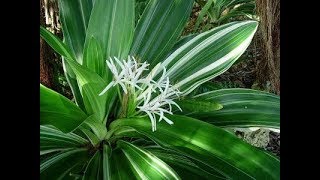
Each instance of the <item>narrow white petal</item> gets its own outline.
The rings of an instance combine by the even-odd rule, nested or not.
[[[123,85],[125,84],[121,82],[117,83],[120,85],[125,93],[126,95],[127,93],[127,89],[125,85]]]
[[[107,92],[115,83],[112,81],[106,86],[107,87],[103,89],[103,91],[98,95],[101,96]]]
[[[171,125],[174,124],[173,121],[172,121],[166,117],[164,116],[163,118],[167,123]]]

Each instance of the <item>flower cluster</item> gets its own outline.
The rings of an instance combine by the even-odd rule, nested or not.
[[[118,67],[115,64],[112,58],[109,59],[109,61],[106,61],[108,67],[112,73],[114,78],[114,80],[110,82],[107,86],[99,95],[102,95],[108,90],[112,87],[116,86],[118,84],[121,86],[123,91],[127,94],[128,92],[128,85],[137,88],[141,90],[142,88],[137,84],[142,84],[146,83],[144,79],[139,79],[143,72],[144,71],[148,69],[146,68],[150,65],[146,63],[146,62],[142,64],[138,64],[134,57],[130,57],[129,55],[127,61],[123,60],[122,63],[118,58],[114,57],[114,59]],[[119,66],[121,70],[119,73],[118,68]]]
[[[155,131],[156,127],[157,116],[159,116],[159,122],[163,119],[169,124],[173,124],[173,122],[165,116],[165,113],[172,114],[172,105],[176,106],[176,107],[182,111],[178,104],[176,104],[173,100],[179,97],[181,93],[178,89],[176,89],[170,84],[169,77],[166,76],[166,68],[159,63],[146,75],[144,76],[143,72],[149,70],[148,68],[149,64],[145,62],[143,63],[138,63],[134,57],[129,56],[127,60],[120,61],[117,57],[111,58],[107,62],[108,67],[112,73],[114,78],[99,95],[102,95],[106,92],[112,87],[113,87],[119,84],[125,94],[132,93],[136,99],[137,104],[136,108],[140,113],[142,112],[146,113],[149,117],[151,121],[152,126],[152,130]],[[155,77],[162,69],[162,74],[160,78],[156,79]]]

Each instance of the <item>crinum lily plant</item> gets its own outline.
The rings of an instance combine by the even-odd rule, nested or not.
[[[40,26],[40,35],[62,58],[65,74],[74,96],[73,101],[40,84],[40,179],[223,179],[279,179],[280,160],[268,152],[254,147],[238,138],[226,129],[254,127],[279,129],[279,97],[269,93],[248,89],[210,89],[210,80],[226,71],[243,53],[250,44],[259,23],[253,21],[231,22],[200,34],[195,34],[185,37],[180,37],[192,9],[193,0],[150,0],[139,21],[135,25],[135,0],[59,0],[60,17],[64,37],[62,41],[44,28]],[[199,94],[196,89],[206,87],[207,91]]]

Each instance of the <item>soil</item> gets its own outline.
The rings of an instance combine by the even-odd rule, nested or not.
[[[266,148],[265,149],[270,152],[271,152],[276,155],[276,156],[280,158],[280,133],[272,132],[270,132],[269,136],[270,140]]]

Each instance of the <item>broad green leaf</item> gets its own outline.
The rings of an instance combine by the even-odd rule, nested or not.
[[[99,93],[104,89],[107,84],[99,75],[87,68],[83,66],[71,59],[67,57],[68,54],[62,54],[61,55],[66,57],[66,61],[76,76],[80,91],[83,98],[83,102],[87,112],[89,115],[96,114],[98,119],[102,122],[106,115],[106,108],[107,110],[106,103],[112,104],[111,100],[115,98],[113,96],[114,88],[109,91],[110,92],[103,95],[104,96],[99,96]],[[51,37],[47,39],[50,42],[54,42],[52,46],[60,47],[61,52],[70,52],[69,51],[60,40],[53,35],[49,36],[51,32],[47,31],[43,31],[47,36],[44,37]]]
[[[171,149],[186,154],[191,158],[195,159],[213,168],[223,175],[230,179],[279,179],[280,175],[280,161],[276,158],[256,148],[245,142],[228,132],[211,124],[195,119],[189,117],[176,115],[170,116],[166,116],[174,122],[173,126],[163,122],[157,123],[157,131],[152,132],[151,127],[151,121],[147,118],[135,118],[115,120],[109,127],[112,129],[118,126],[129,126],[153,140],[158,144],[166,148]]]
[[[90,127],[90,128],[95,135],[101,140],[103,140],[106,135],[107,131],[106,126],[104,124],[97,120],[95,115],[92,115],[88,117],[84,122],[84,124],[85,124]]]
[[[108,107],[107,103],[111,105],[114,98],[115,88],[110,89],[109,92],[101,96],[99,96],[100,92],[104,89],[107,84],[106,83],[99,75],[85,67],[80,65],[77,63],[73,61],[68,61],[68,63],[73,70],[77,77],[77,79],[83,99],[84,104],[88,115],[90,115],[95,114],[98,121],[103,122],[107,114],[106,112]]]
[[[67,150],[73,148],[77,148],[85,146],[89,142],[85,139],[73,133],[69,133],[67,134],[60,131],[51,127],[45,126],[40,125],[40,155],[42,155],[54,152]]]
[[[40,164],[40,179],[52,180],[63,179],[73,179],[75,178],[70,176],[70,173],[80,173],[73,170],[78,166],[84,164],[88,159],[88,154],[87,149],[81,148],[77,148],[79,149],[75,149],[67,151],[62,152],[53,156]]]
[[[62,56],[64,56],[70,60],[74,60],[75,58],[71,51],[62,41],[49,31],[44,28],[45,27],[40,26],[40,34],[43,39],[58,53]]]
[[[80,86],[80,91],[82,86],[88,83],[95,83],[104,84],[105,82],[99,75],[87,68],[74,61],[74,58],[71,56],[70,51],[60,39],[59,39],[50,32],[42,27],[40,27],[40,31],[41,35],[50,46],[61,55],[65,57],[70,67],[74,72],[78,80],[78,82]]]
[[[112,164],[111,159],[111,150],[110,146],[106,145],[103,145],[103,158],[102,162],[103,174],[103,179],[111,179],[111,162]]]
[[[105,85],[106,83],[99,75],[87,68],[79,64],[74,61],[69,61],[71,60],[66,59],[68,63],[74,72],[77,78],[79,86],[80,87],[82,88],[85,85],[89,83],[96,83],[100,84]]]
[[[209,171],[204,170],[204,165],[200,166],[199,167],[199,162],[196,162],[196,163],[189,158],[181,154],[174,151],[168,149],[164,149],[160,147],[145,147],[146,151],[147,150],[165,162],[177,172],[182,179],[226,179],[225,177],[211,168],[209,173]]]
[[[92,0],[59,0],[58,3],[60,16],[59,16],[62,26],[62,30],[64,38],[64,41],[68,47],[72,50],[72,53],[75,57],[78,63],[82,64],[82,56],[88,23],[91,12],[92,6]]]
[[[150,0],[144,12],[135,29],[134,39],[130,53],[132,55],[136,57],[142,61],[147,61],[152,67],[163,60],[167,55],[170,51],[179,37],[188,19],[192,9],[193,0]]]
[[[82,87],[83,100],[88,114],[95,115],[95,117],[99,122],[103,122],[106,115],[106,103],[109,103],[108,94],[105,94],[101,96],[99,96],[99,94],[105,86],[102,85],[104,84],[94,83],[88,83]]]
[[[117,144],[122,150],[126,157],[130,163],[130,164],[133,170],[134,168],[135,176],[139,179],[180,179],[179,177],[173,169],[161,160],[152,154],[130,143],[121,140],[117,142]]]
[[[59,16],[62,26],[62,30],[64,39],[64,43],[69,47],[72,54],[75,58],[78,63],[82,64],[82,56],[84,43],[86,35],[86,31],[92,7],[92,0],[58,0],[59,10]],[[79,107],[83,110],[85,110],[84,106],[76,78],[73,71],[65,61],[63,56],[62,61],[66,78],[71,89],[76,102]]]
[[[183,45],[190,41],[192,39],[196,36],[198,35],[196,34],[191,34],[183,37],[178,41],[177,41],[170,51],[171,53],[168,54],[171,54],[172,53],[179,48]]]
[[[139,133],[134,129],[130,127],[120,127],[118,128],[110,129],[110,130],[107,135],[106,138],[108,140],[113,141],[113,140],[121,138],[127,136],[135,138],[143,138],[143,139],[147,137]]]
[[[85,113],[72,102],[68,99],[54,91],[47,88],[40,83],[40,124],[43,125],[48,124],[52,125],[56,127],[63,132],[67,133],[72,131],[82,124],[82,123],[87,117]]]
[[[111,174],[111,178],[109,179],[116,180],[120,180],[133,179],[134,173],[131,169],[128,160],[121,149],[116,149],[112,151],[111,156],[110,162],[112,162],[111,171],[110,176]]]
[[[53,152],[43,153],[42,155],[40,151],[40,164],[41,164],[47,160],[53,157],[54,156],[55,156],[60,153],[62,152],[60,151],[51,151]],[[70,149],[65,149],[65,151],[72,150]]]
[[[110,57],[115,56],[119,58],[126,58],[129,52],[131,45],[133,37],[134,29],[134,18],[135,20],[134,9],[135,5],[134,0],[125,0],[127,1],[119,0],[95,0],[89,22],[86,38],[86,45],[93,36],[100,44],[103,51],[103,62]]]
[[[214,125],[222,127],[260,127],[273,128],[280,129],[280,97],[276,95],[270,93],[249,89],[233,88],[231,89],[223,89],[212,91],[198,95],[193,98],[194,101],[202,100],[219,103],[223,105],[223,109],[216,111],[204,111],[192,112],[188,109],[184,109],[182,106],[183,111],[181,113],[207,122]]]
[[[58,53],[62,56],[62,62],[64,71],[68,82],[73,93],[75,99],[80,108],[84,110],[84,104],[81,95],[79,87],[77,81],[75,73],[73,72],[74,66],[73,68],[66,62],[69,61],[74,61],[75,58],[72,54],[71,50],[59,39],[50,32],[44,28],[40,26],[40,34],[49,45]]]
[[[94,155],[90,160],[88,163],[83,176],[82,180],[98,180],[103,179],[103,175],[102,158],[102,152],[100,151],[96,151]]]
[[[235,22],[224,25],[198,35],[179,48],[164,60],[163,64],[168,70],[166,75],[170,77],[170,81],[174,83],[174,87],[179,88],[184,94],[188,94],[198,86],[207,81],[221,74],[231,67],[234,62],[239,58],[246,49],[250,43],[257,28],[257,22],[253,21],[244,21],[242,22]]]
[[[111,178],[111,162],[112,164],[113,165],[118,163],[110,160],[111,156],[111,151],[110,146],[106,145],[103,145],[103,147],[102,151],[97,151],[88,164],[86,168],[83,180],[95,180],[102,179],[104,180],[113,179],[115,178]],[[123,167],[121,168],[124,170],[127,168]],[[123,159],[120,160],[123,161]]]
[[[83,61],[83,65],[94,72],[98,74],[100,77],[104,78],[104,77],[106,73],[106,63],[104,58],[103,57],[103,52],[99,43],[94,37],[91,37],[86,45],[84,52]]]
[[[190,99],[186,98],[186,99],[178,101],[176,101],[177,103],[183,111],[182,110],[183,114],[186,114],[195,112],[213,112],[222,109],[223,107],[222,105],[216,102],[200,99]]]
[[[133,37],[134,25],[134,0],[129,0],[125,1],[121,0],[96,0],[94,3],[89,21],[86,37],[85,47],[88,47],[90,39],[94,38],[101,47],[102,51],[102,59],[98,58],[103,61],[99,63],[105,63],[105,60],[111,57],[115,56],[119,58],[126,58],[129,52]],[[98,95],[112,79],[112,75],[110,70],[104,69],[106,74],[104,78],[106,80],[104,84],[94,81],[94,82],[90,80],[93,84],[86,86],[85,104],[87,110],[91,106],[91,111],[98,115],[100,120],[106,123],[105,119],[108,117],[110,106],[112,106],[115,98],[115,89],[111,89],[100,98]],[[101,77],[93,79],[101,79]],[[105,109],[101,111],[102,107]]]
[[[95,135],[92,131],[91,133],[90,128],[87,124],[84,124],[78,128],[82,131],[82,132],[87,138],[94,147],[99,146],[97,145],[101,142],[100,141],[97,135]]]
[[[86,111],[85,108],[78,84],[76,77],[76,76],[72,70],[70,66],[66,61],[64,57],[62,57],[62,63],[65,76],[67,81],[69,85],[76,103],[83,111]]]

